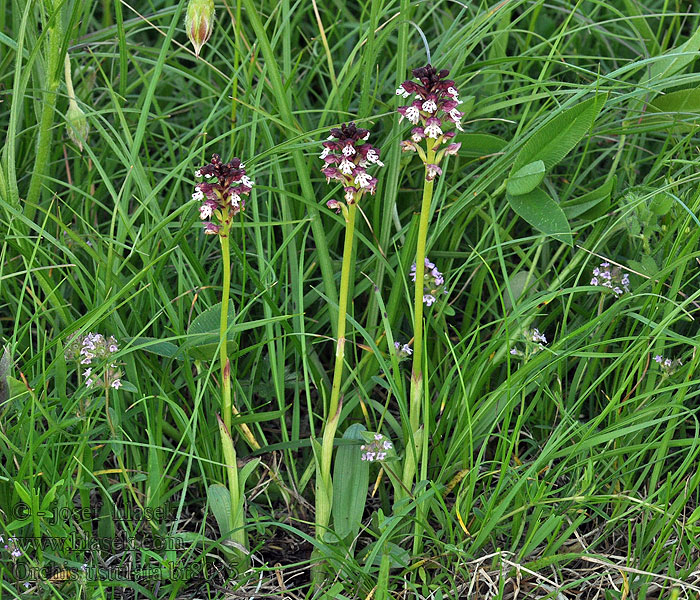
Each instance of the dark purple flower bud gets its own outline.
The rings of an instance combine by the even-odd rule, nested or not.
[[[457,155],[458,152],[461,147],[461,143],[450,143],[445,149],[445,155]]]
[[[328,167],[321,170],[324,175],[326,176],[327,182],[337,179],[338,180],[344,180],[343,174],[335,167]]]
[[[341,203],[336,200],[331,199],[327,202],[327,206],[329,209],[334,210],[338,215],[341,211]]]
[[[219,232],[220,227],[211,222],[207,222],[205,223],[204,224],[204,233],[208,235],[217,235]]]
[[[419,142],[423,139],[425,138],[425,133],[423,128],[421,127],[416,127],[411,130],[411,138],[414,142],[418,143]]]

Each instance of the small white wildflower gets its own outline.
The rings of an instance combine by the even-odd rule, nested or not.
[[[378,155],[374,149],[369,149],[366,155],[367,162],[368,161],[371,163],[377,164],[378,166],[383,167],[384,163],[380,160]]]
[[[418,109],[413,106],[409,106],[406,111],[406,118],[414,125],[418,123],[420,119],[420,113]]]
[[[344,158],[338,167],[342,174],[348,175],[352,174],[355,167],[354,163],[353,163],[346,158]]]
[[[358,185],[362,188],[368,187],[372,179],[371,175],[367,173],[359,172],[354,179],[354,183]]]
[[[424,128],[425,135],[429,138],[436,139],[443,133],[439,124],[439,121],[435,120]]]

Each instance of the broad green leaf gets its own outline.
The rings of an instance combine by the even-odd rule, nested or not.
[[[171,342],[149,337],[138,337],[127,340],[131,342],[141,350],[161,356],[169,358],[174,358],[180,360],[184,359],[184,355],[180,350],[177,345]]]
[[[240,468],[238,475],[239,482],[240,494],[242,499],[244,498],[245,486],[247,480],[260,463],[261,459],[259,458],[255,458],[248,461],[244,466]]]
[[[649,210],[654,214],[658,216],[664,216],[670,211],[674,204],[675,199],[671,194],[661,191],[653,197],[649,204]]]
[[[518,301],[525,291],[525,287],[527,284],[529,290],[536,290],[537,274],[535,273],[531,273],[528,271],[519,271],[519,272],[510,277],[509,278],[509,285],[515,302]],[[507,311],[510,311],[512,307],[511,298],[510,294],[504,293],[504,304]]]
[[[393,542],[386,542],[383,552],[374,554],[373,565],[379,567],[382,561],[382,554],[389,559],[391,568],[406,568],[410,563],[410,556],[407,550],[403,549]],[[368,556],[374,548],[378,542],[372,542],[361,551],[358,555],[358,560]]]
[[[219,336],[221,303],[217,303],[193,320],[187,332],[187,338],[183,346],[184,351],[193,358],[208,361],[214,359],[219,343]],[[233,301],[229,301],[228,316],[228,327],[227,342],[236,342],[236,334],[248,330],[291,318],[292,315],[281,315],[269,318],[235,323],[235,313]]]
[[[650,101],[647,110],[655,112],[670,113],[693,113],[700,112],[700,88],[692,88],[671,92],[657,96]]]
[[[462,145],[460,151],[460,155],[464,156],[479,157],[494,154],[503,151],[507,144],[506,140],[495,135],[487,134],[468,133],[460,135],[459,139]]]
[[[221,538],[228,538],[230,531],[230,519],[231,511],[230,492],[226,486],[219,484],[211,484],[207,490],[207,496],[210,508],[218,525]]]
[[[677,132],[694,131],[697,127],[697,121],[700,116],[700,88],[693,88],[660,95],[651,100],[647,107],[646,112],[643,116],[642,124],[646,129],[653,125],[656,130],[670,128]]]
[[[193,320],[188,329],[188,335],[201,334],[208,334],[212,332],[218,332],[220,326],[221,302],[207,309]],[[228,323],[231,324],[235,319],[235,308],[232,300],[229,300],[228,313]]]
[[[522,167],[516,172],[510,176],[507,182],[506,187],[507,192],[512,195],[518,195],[525,194],[535,189],[543,179],[546,171],[543,160],[537,160]]]
[[[561,208],[547,193],[540,189],[535,189],[531,193],[515,196],[507,195],[507,199],[512,209],[521,217],[531,225],[544,233],[569,245],[573,245],[571,231],[566,216]]]
[[[515,161],[511,172],[516,174],[523,166],[540,159],[548,170],[562,160],[581,140],[590,130],[607,97],[607,94],[600,94],[560,113],[548,121],[533,134],[521,149]]]
[[[602,208],[603,212],[608,209],[610,196],[616,184],[616,177],[615,175],[598,188],[577,198],[571,199],[561,203],[561,207],[568,219],[572,219],[581,216],[592,218],[592,209],[602,204]]]
[[[334,529],[340,539],[348,538],[353,539],[359,531],[366,500],[369,481],[369,466],[367,462],[361,460],[362,451],[359,443],[350,445],[341,445],[337,450],[333,474],[333,511]],[[343,439],[354,440],[363,440],[362,433],[365,429],[364,425],[356,423],[349,426],[343,434]]]
[[[649,70],[649,76],[640,80],[640,84],[655,83],[669,77],[678,72],[695,60],[698,50],[700,50],[700,29],[697,29],[695,32],[687,41],[677,48],[672,49],[668,51],[658,60],[653,63]]]

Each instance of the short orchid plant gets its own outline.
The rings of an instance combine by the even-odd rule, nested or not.
[[[330,522],[333,494],[331,471],[333,446],[342,404],[341,389],[345,356],[345,336],[350,284],[351,259],[353,250],[356,215],[359,203],[367,192],[374,195],[378,181],[367,169],[383,166],[378,149],[368,142],[370,131],[358,127],[353,122],[332,129],[327,140],[323,142],[323,150],[319,157],[325,165],[320,169],[328,182],[338,181],[343,185],[344,201],[330,200],[326,206],[342,214],[346,225],[341,272],[334,370],[329,404],[327,408],[321,449],[317,449],[316,505],[316,536],[321,540]]]

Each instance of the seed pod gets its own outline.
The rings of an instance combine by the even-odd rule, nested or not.
[[[185,24],[186,31],[190,41],[194,47],[195,53],[198,57],[202,47],[207,42],[211,35],[213,30],[214,14],[214,0],[190,0],[187,9]]]
[[[72,72],[69,54],[65,55],[65,81],[68,94],[69,103],[69,107],[66,113],[66,117],[67,131],[70,138],[79,148],[82,153],[83,144],[87,142],[87,138],[89,131],[89,125],[84,112],[80,108],[77,104],[72,79]]]
[[[69,107],[66,113],[67,132],[70,138],[78,147],[81,153],[83,148],[83,144],[86,144],[89,131],[89,125],[84,112],[80,108],[72,98],[69,102]]]

